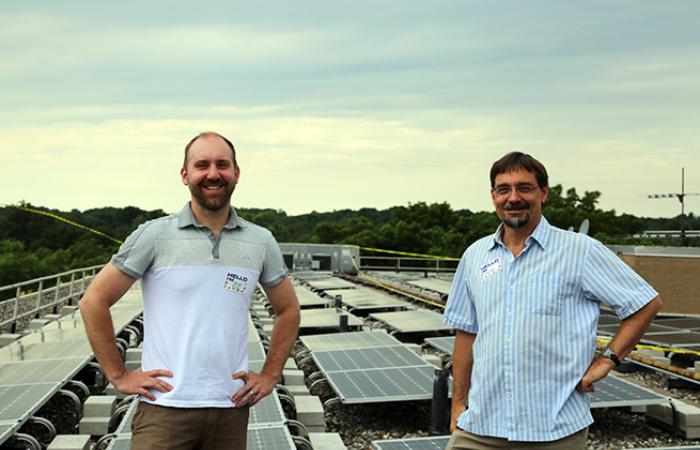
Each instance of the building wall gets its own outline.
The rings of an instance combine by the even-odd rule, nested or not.
[[[643,255],[624,253],[619,256],[657,290],[664,304],[662,313],[700,314],[700,257],[653,255]]]

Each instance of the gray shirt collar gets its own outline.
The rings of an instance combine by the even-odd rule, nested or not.
[[[178,228],[185,228],[191,226],[202,228],[206,227],[197,220],[192,211],[190,202],[187,202],[181,210],[181,211],[177,213],[178,219]],[[231,206],[228,220],[223,229],[234,229],[238,227],[245,228],[246,226],[244,222],[237,215],[235,209]]]

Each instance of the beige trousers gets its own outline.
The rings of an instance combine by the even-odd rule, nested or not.
[[[485,436],[480,436],[461,430],[453,432],[445,450],[556,450],[585,450],[587,442],[588,430],[587,427],[577,432],[564,438],[555,441],[543,442],[508,441],[507,439]]]

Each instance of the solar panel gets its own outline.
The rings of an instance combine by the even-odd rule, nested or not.
[[[363,322],[355,316],[346,312],[341,313],[337,312],[335,308],[324,308],[320,309],[309,309],[301,310],[300,330],[318,328],[339,328],[340,315],[343,314],[347,315],[348,319],[348,326],[354,327],[358,327],[362,326]]]
[[[303,345],[308,349],[312,351],[353,348],[363,348],[383,346],[401,345],[401,342],[394,337],[382,331],[363,331],[361,332],[351,332],[328,334],[303,336],[300,338]]]
[[[425,343],[442,352],[451,355],[453,351],[455,339],[454,335],[447,337],[442,337],[426,338]]]
[[[283,424],[286,420],[277,394],[273,391],[272,393],[264,398],[252,408],[250,409],[249,416],[249,429]]]
[[[77,340],[57,342],[47,343],[39,343],[23,346],[23,350],[18,357],[23,360],[32,360],[62,357],[92,356],[92,350],[87,339],[77,339]]]
[[[353,404],[395,401],[423,400],[432,398],[433,383],[435,368],[431,366],[422,366],[418,367],[410,367],[330,372],[325,374],[329,384],[342,402],[348,404]]]
[[[700,328],[700,318],[681,318],[677,319],[656,319],[653,323],[666,326],[684,329],[695,328]]]
[[[26,420],[32,413],[40,408],[58,389],[57,383],[41,383],[39,384],[32,384],[10,385],[0,386],[0,422],[5,421],[17,421]]]
[[[648,328],[647,333],[666,333],[671,332],[678,331],[678,329],[652,323]],[[619,324],[613,324],[607,325],[598,326],[598,333],[602,335],[606,335],[611,336],[615,334],[619,328]]]
[[[596,383],[596,390],[591,396],[591,408],[616,407],[621,407],[667,403],[669,399],[654,392],[648,389],[644,388],[613,375],[609,375],[600,381]]]
[[[342,303],[356,310],[363,311],[395,309],[405,309],[412,305],[389,295],[379,293],[365,288],[357,288],[359,289],[345,290],[346,294],[341,290],[324,291],[332,296],[341,295],[342,299]]]
[[[450,438],[450,436],[438,436],[436,437],[410,438],[404,439],[379,440],[370,442],[374,450],[443,450],[445,449]]]
[[[611,316],[607,315],[603,316],[601,315],[599,318],[598,323],[599,327],[600,325],[604,325],[619,324],[621,322],[620,319],[615,316]]]
[[[48,382],[63,382],[73,377],[91,359],[90,355],[85,357],[80,357],[60,359],[52,359],[21,361],[0,364],[0,385],[9,385],[22,383],[26,384]]]
[[[12,436],[14,432],[15,424],[1,424],[0,427],[0,444],[4,443],[6,441]]]
[[[312,352],[312,356],[318,367],[322,371],[327,372],[343,370],[352,370],[363,369],[382,368],[429,365],[428,363],[416,353],[404,345],[398,346],[357,349],[321,351],[316,351]]]
[[[681,347],[700,346],[700,333],[697,332],[681,331],[680,332],[670,333],[650,334],[646,334],[642,337],[642,341],[662,346]]]
[[[264,361],[266,357],[265,351],[263,345],[260,341],[248,342],[248,361]]]
[[[419,279],[407,281],[408,284],[438,292],[445,295],[449,294],[451,287],[451,283],[450,281],[434,278],[421,278]]]
[[[329,305],[330,301],[329,299],[321,297],[305,288],[296,286],[295,290],[300,307],[303,309],[307,308],[322,307]]]
[[[106,450],[131,450],[131,434],[123,434],[118,436],[111,441]]]
[[[132,421],[139,403],[139,399],[134,399],[131,403],[115,432],[116,434],[131,433],[131,427]]]
[[[383,322],[390,327],[401,333],[449,331],[453,329],[448,325],[443,323],[441,314],[432,310],[420,309],[411,311],[402,311],[370,314],[370,318]]]
[[[316,290],[339,289],[353,289],[357,286],[355,284],[340,278],[335,277],[331,278],[318,280],[311,280],[307,281],[307,284]]]
[[[296,450],[296,447],[293,442],[290,432],[285,426],[277,426],[279,427],[249,429],[247,435],[247,450]]]

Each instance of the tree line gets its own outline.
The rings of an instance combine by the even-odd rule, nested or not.
[[[348,209],[322,213],[316,212],[289,217],[283,210],[248,208],[236,208],[241,217],[270,229],[280,242],[326,243],[349,244],[375,248],[458,257],[469,244],[486,235],[493,233],[500,222],[494,212],[473,212],[468,209],[455,210],[449,204],[416,202],[380,210],[374,208]],[[113,242],[56,220],[13,207],[0,208],[0,286],[76,268],[105,263],[119,246]],[[573,187],[565,191],[561,185],[552,186],[543,211],[550,223],[565,229],[572,227],[577,231],[584,218],[590,221],[590,235],[608,244],[645,245],[681,245],[680,240],[639,239],[630,237],[645,230],[659,230],[700,229],[700,219],[692,214],[670,218],[648,218],[602,210],[597,207],[601,192],[588,190],[580,196]],[[166,215],[161,209],[148,211],[133,207],[61,211],[20,203],[20,207],[32,208],[55,214],[122,240],[142,222]],[[700,239],[694,237],[687,244],[700,247]]]

